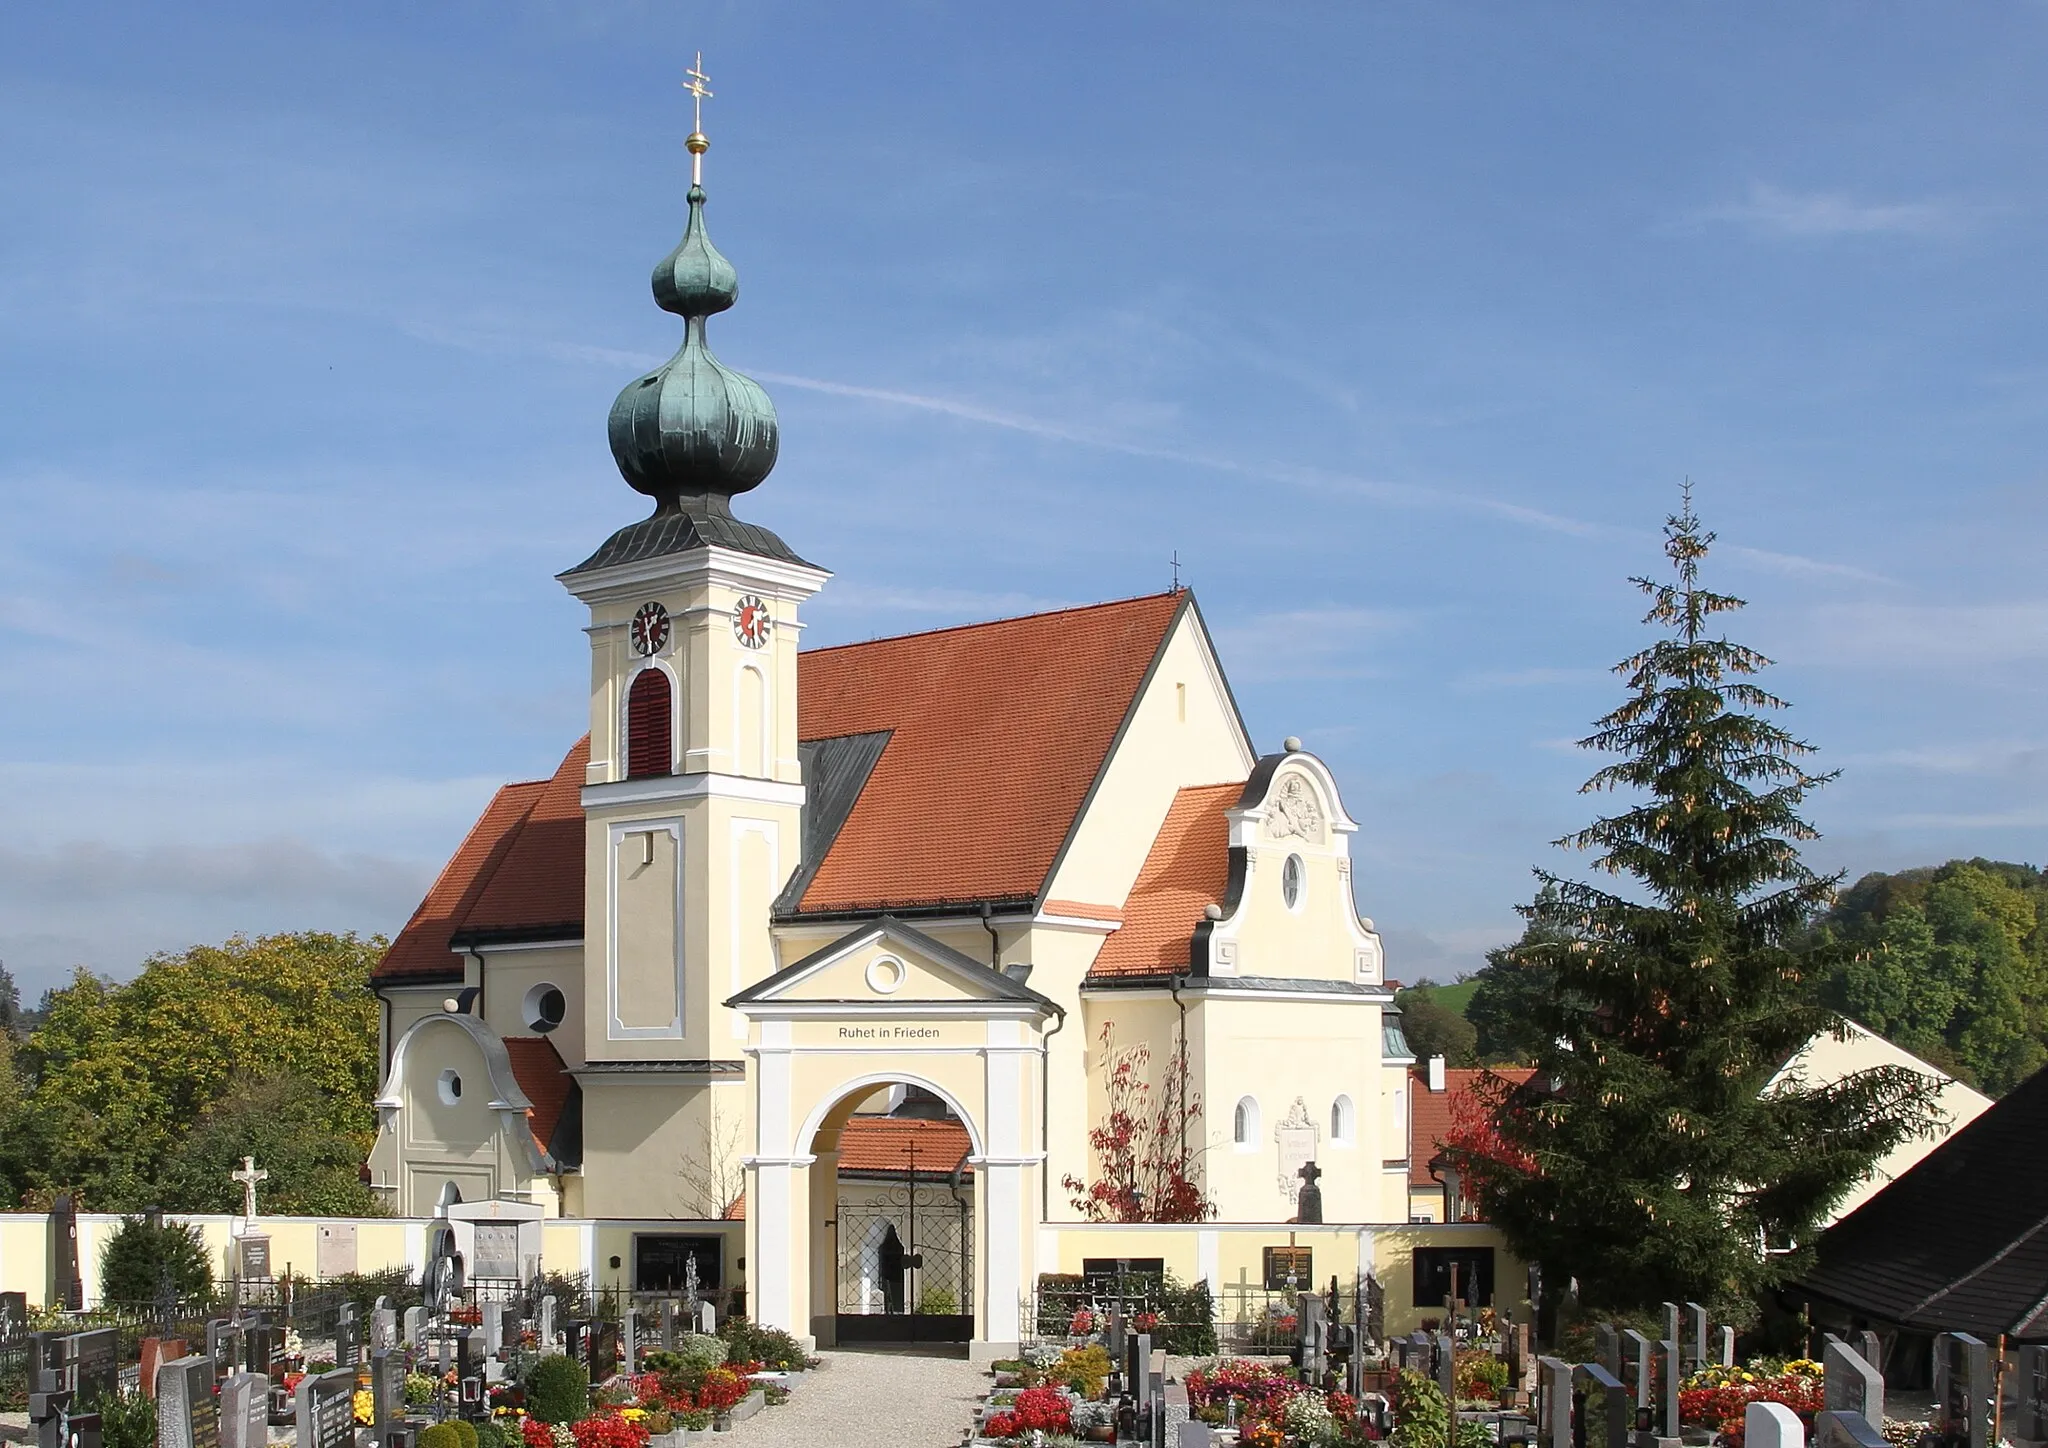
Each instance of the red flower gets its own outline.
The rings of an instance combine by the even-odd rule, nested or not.
[[[985,1435],[992,1438],[1024,1437],[1037,1430],[1052,1434],[1068,1434],[1072,1428],[1068,1401],[1064,1393],[1055,1388],[1034,1388],[1021,1391],[1010,1409],[990,1416],[983,1425]]]
[[[646,1430],[637,1424],[615,1413],[605,1413],[578,1421],[571,1426],[577,1448],[644,1448],[649,1436]]]
[[[1093,1332],[1094,1320],[1092,1312],[1086,1308],[1081,1308],[1074,1313],[1070,1325],[1070,1335],[1081,1336]]]
[[[554,1441],[548,1425],[530,1417],[521,1421],[521,1435],[526,1448],[554,1448]]]
[[[1152,1312],[1141,1312],[1133,1315],[1132,1325],[1135,1331],[1143,1333],[1150,1333],[1159,1327],[1161,1319],[1159,1314]]]

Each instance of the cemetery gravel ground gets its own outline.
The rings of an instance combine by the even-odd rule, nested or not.
[[[960,1358],[937,1357],[905,1352],[828,1350],[819,1353],[826,1366],[803,1375],[785,1405],[764,1410],[731,1433],[732,1448],[812,1448],[822,1444],[855,1448],[947,1448],[965,1441],[976,1404],[986,1395],[991,1381],[985,1369]]]

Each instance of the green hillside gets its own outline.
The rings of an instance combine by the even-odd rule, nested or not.
[[[1479,982],[1476,977],[1469,977],[1452,984],[1432,986],[1432,993],[1435,1000],[1451,1011],[1461,1015],[1465,1013]]]

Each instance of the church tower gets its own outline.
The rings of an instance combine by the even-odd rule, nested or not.
[[[739,291],[735,269],[708,239],[702,173],[702,115],[688,140],[694,167],[684,238],[652,273],[654,300],[685,323],[681,347],[667,363],[625,386],[609,413],[610,448],[627,483],[655,501],[651,515],[622,529],[559,579],[588,609],[591,656],[590,749],[582,796],[586,851],[585,1058],[600,1073],[607,1063],[647,1084],[735,1079],[743,1061],[744,1019],[721,1002],[776,969],[769,925],[771,902],[797,861],[803,789],[797,740],[799,608],[829,577],[768,530],[735,518],[731,499],[761,484],[777,460],[775,409],[758,384],[718,362],[707,344],[707,319],[734,306]],[[591,1146],[598,1149],[604,1100],[592,1099]]]

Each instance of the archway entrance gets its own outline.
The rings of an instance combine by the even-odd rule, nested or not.
[[[812,1201],[833,1206],[813,1244],[813,1262],[830,1263],[834,1280],[824,1286],[832,1307],[832,1336],[839,1345],[866,1343],[968,1342],[973,1337],[975,1285],[975,1179],[970,1132],[950,1104],[928,1087],[905,1081],[852,1092],[828,1113],[812,1143]]]
[[[830,1344],[841,1332],[914,1341],[968,1340],[971,1356],[1014,1353],[1028,1301],[1044,1160],[1044,1027],[1060,1010],[1044,995],[901,923],[883,916],[727,1000],[749,1020],[748,1077],[755,1147],[746,1160],[749,1295],[758,1320]]]

